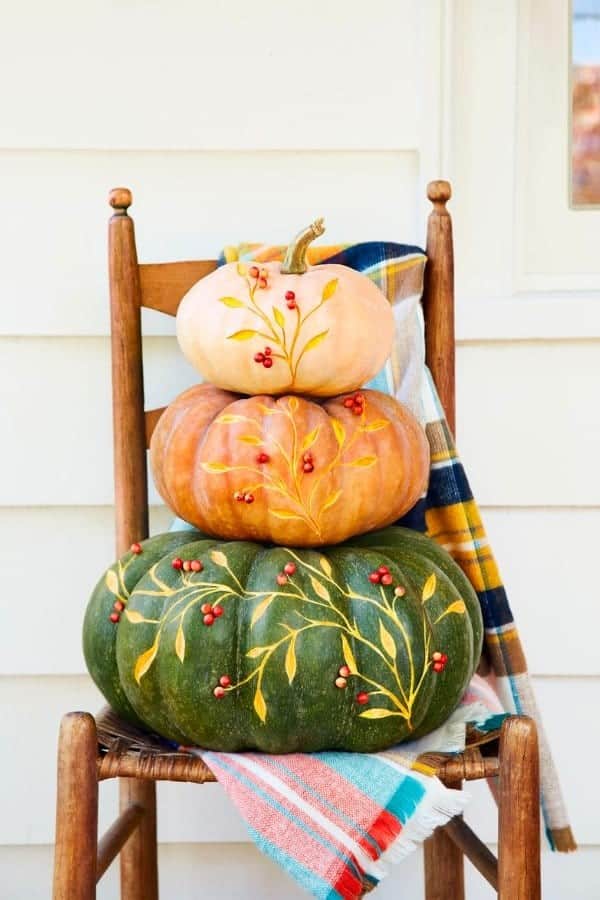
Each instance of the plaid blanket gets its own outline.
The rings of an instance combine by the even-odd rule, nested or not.
[[[427,494],[399,524],[424,532],[443,546],[464,570],[479,597],[485,626],[485,652],[490,669],[485,683],[476,676],[462,705],[441,730],[420,740],[417,746],[403,745],[396,751],[377,754],[326,753],[283,756],[211,753],[186,747],[204,757],[238,807],[258,845],[315,896],[327,900],[359,898],[372,889],[385,872],[385,861],[399,859],[436,827],[461,810],[465,801],[461,792],[447,790],[417,758],[420,752],[438,750],[456,752],[465,746],[465,721],[478,718],[482,731],[498,725],[498,696],[506,712],[530,715],[537,721],[541,751],[542,809],[550,847],[564,852],[575,848],[556,773],[537,708],[520,639],[479,512],[442,411],[435,387],[424,363],[423,321],[419,303],[425,255],[418,247],[372,242],[351,246],[309,248],[309,263],[342,263],[363,272],[379,286],[393,305],[397,333],[394,349],[385,369],[367,386],[392,393],[409,405],[425,426],[431,450],[431,472]],[[282,258],[283,247],[242,245],[225,250],[222,261],[248,260],[265,261]]]

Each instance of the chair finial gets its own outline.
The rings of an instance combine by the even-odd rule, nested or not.
[[[127,188],[119,187],[111,190],[109,196],[109,202],[112,208],[116,211],[125,214],[127,210],[132,203],[132,196],[131,191]]]
[[[429,182],[427,188],[427,194],[428,198],[432,203],[445,205],[451,197],[452,193],[450,182],[443,180],[436,180]]]

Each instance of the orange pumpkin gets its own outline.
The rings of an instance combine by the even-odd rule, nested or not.
[[[408,410],[388,395],[368,390],[319,403],[291,395],[275,399],[265,395],[243,398],[209,385],[198,385],[181,394],[162,414],[151,439],[151,463],[157,488],[168,505],[180,516],[206,533],[225,539],[262,541],[299,546],[313,546],[338,543],[354,535],[390,524],[411,508],[425,488],[429,469],[429,449],[422,427]]]
[[[177,313],[177,338],[185,356],[207,381],[221,388],[247,394],[276,394],[291,393],[318,396],[330,396],[357,389],[378,373],[391,351],[394,327],[393,315],[388,300],[370,279],[346,266],[331,264],[307,267],[306,254],[309,243],[324,232],[322,220],[318,220],[297,236],[290,246],[284,261],[252,265],[239,263],[224,265],[192,287],[182,300]]]

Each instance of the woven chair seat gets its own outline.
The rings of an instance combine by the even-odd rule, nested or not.
[[[176,749],[163,739],[126,722],[109,707],[104,707],[96,717],[96,724],[100,749],[98,760],[98,780],[104,780],[116,777],[129,777],[146,779],[201,783],[216,782],[215,775],[201,758]],[[419,762],[431,767],[442,780],[449,783],[465,780],[475,780],[496,776],[498,772],[498,749],[499,731],[483,734],[474,729],[469,729],[467,735],[467,748],[460,754],[429,753],[421,755]]]

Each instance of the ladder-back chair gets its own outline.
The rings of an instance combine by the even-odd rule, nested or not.
[[[54,900],[90,900],[96,896],[96,884],[116,856],[120,854],[122,900],[156,900],[158,892],[155,783],[159,780],[205,783],[216,779],[202,759],[178,753],[140,733],[127,740],[111,731],[111,712],[107,710],[94,719],[89,713],[75,712],[64,716],[59,737]],[[175,316],[181,298],[194,283],[217,268],[216,261],[138,264],[133,222],[127,211],[132,202],[130,190],[119,188],[110,193],[109,255],[114,437],[114,464],[117,556],[148,535],[148,507],[146,453],[151,434],[161,412],[144,410],[141,319],[142,306]],[[440,756],[436,763],[439,776],[448,786],[459,787],[463,781],[496,777],[499,812],[498,860],[459,816],[454,818],[425,842],[425,900],[462,900],[464,896],[463,854],[467,856],[504,900],[537,900],[540,896],[540,842],[538,745],[534,722],[522,716],[505,719],[498,744],[484,750],[472,748],[457,756]],[[426,326],[426,355],[452,432],[455,425],[454,304],[452,222],[446,206],[451,194],[449,182],[435,181],[428,185],[428,197],[433,205],[427,228],[427,258],[423,304]],[[101,840],[97,841],[98,782],[117,776],[120,780],[120,815]]]

